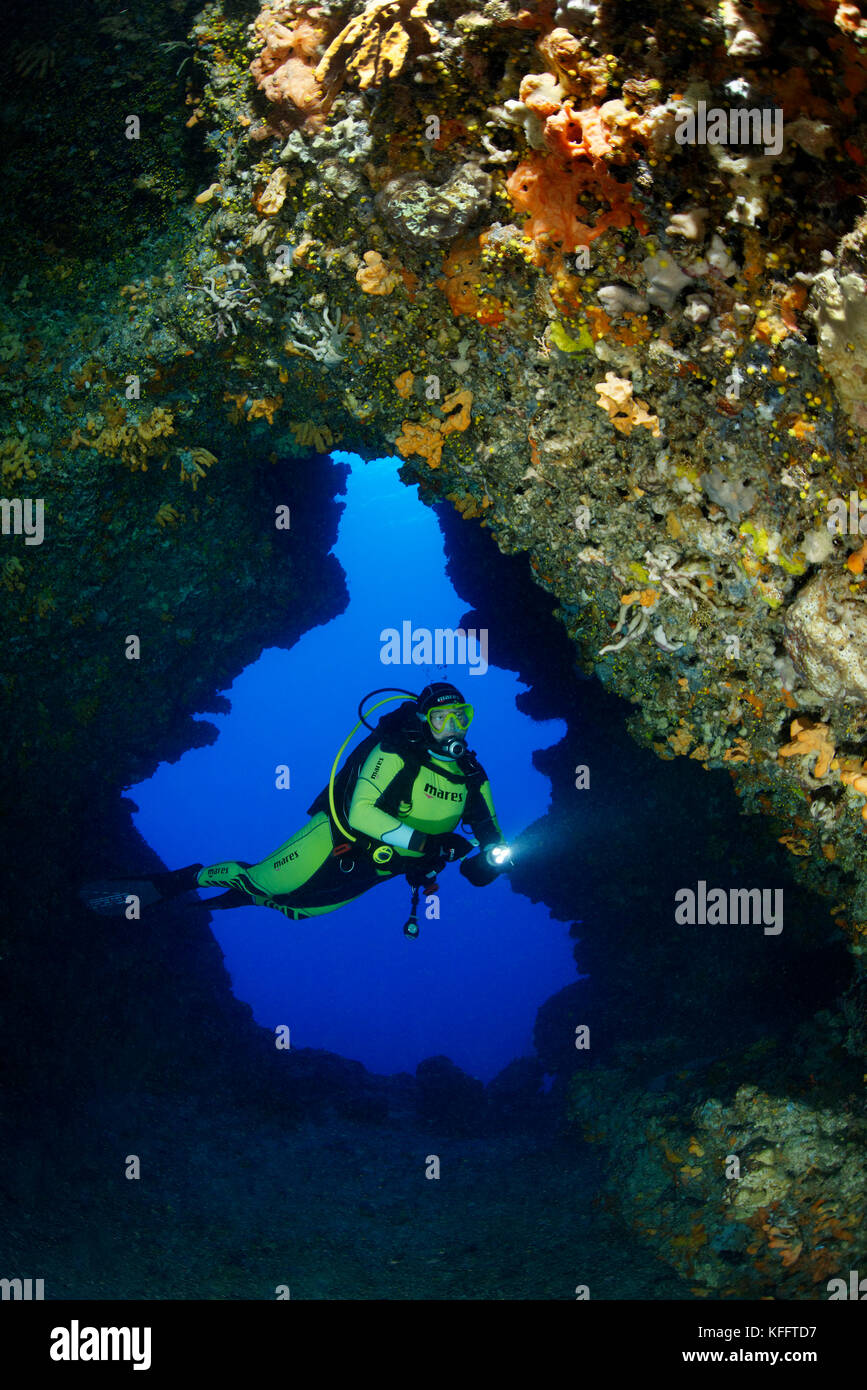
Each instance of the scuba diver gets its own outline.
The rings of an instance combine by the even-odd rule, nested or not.
[[[295,920],[331,912],[349,903],[379,883],[403,875],[412,889],[411,911],[403,932],[412,938],[418,935],[417,909],[420,892],[435,893],[437,875],[449,863],[461,860],[460,871],[474,886],[485,886],[513,863],[497,820],[487,774],[463,739],[474,713],[454,684],[435,681],[416,696],[401,689],[367,711],[406,695],[399,708],[382,716],[375,728],[367,722],[364,703],[383,689],[365,695],[358,707],[359,720],[338,751],[329,782],[307,811],[311,820],[259,864],[230,860],[206,866],[198,864],[133,882],[84,885],[81,899],[94,910],[110,916],[125,912],[128,894],[135,894],[143,907],[169,899],[198,887],[222,887],[225,892],[205,904],[210,910],[255,905],[272,908]],[[341,754],[362,723],[370,732],[335,775]],[[470,828],[472,842],[456,832],[459,824]],[[474,845],[480,853],[466,860]]]

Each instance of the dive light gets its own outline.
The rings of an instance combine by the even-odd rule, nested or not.
[[[475,886],[485,886],[492,882],[502,871],[511,866],[513,861],[510,847],[505,844],[497,844],[489,847],[486,851],[461,862],[459,871]]]
[[[489,864],[499,868],[503,867],[511,861],[511,851],[508,845],[502,844],[490,846],[486,853],[486,857]]]

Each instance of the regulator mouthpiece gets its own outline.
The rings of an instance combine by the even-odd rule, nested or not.
[[[466,751],[466,743],[461,739],[457,737],[448,737],[441,741],[439,745],[431,745],[431,751],[440,753],[448,757],[456,760],[462,757]]]

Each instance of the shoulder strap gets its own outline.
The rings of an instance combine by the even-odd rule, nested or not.
[[[472,750],[468,749],[458,761],[460,779],[466,784],[468,796],[467,801],[468,806],[481,787],[487,779],[487,775],[483,767]]]
[[[405,805],[411,801],[413,786],[422,764],[422,759],[411,741],[401,741],[397,739],[389,739],[382,742],[383,748],[387,751],[396,753],[403,759],[403,766],[384,790],[377,801],[377,807],[400,820],[400,805]]]
[[[410,802],[413,785],[422,766],[427,765],[425,737],[409,717],[413,710],[412,705],[404,704],[382,716],[376,728],[350,753],[335,779],[335,805],[346,815],[358,775],[368,756],[378,744],[387,752],[397,753],[403,760],[403,766],[380,796],[376,805],[399,820],[399,807]],[[449,781],[466,783],[468,792],[467,806],[486,779],[486,773],[472,750],[467,749],[457,762],[457,772],[438,765],[434,770]],[[308,815],[330,810],[327,784],[308,810]]]
[[[398,752],[408,766],[401,770],[384,795],[391,792],[396,784],[402,801],[407,801],[406,784],[408,779],[410,791],[418,770],[417,766],[411,768],[414,744],[424,742],[416,733],[409,717],[415,708],[410,702],[403,702],[398,708],[382,715],[376,726],[347,756],[334,781],[334,800],[339,813],[346,815],[358,775],[369,755],[379,743],[385,751]],[[321,811],[330,812],[329,789],[327,783],[306,813],[312,816]],[[382,808],[394,814],[383,803]]]

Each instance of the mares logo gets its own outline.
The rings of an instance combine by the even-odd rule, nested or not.
[[[273,868],[276,869],[290,862],[298,857],[299,851],[296,850],[280,859],[281,860],[274,861]]]
[[[424,793],[429,797],[445,800],[462,801],[464,796],[464,792],[450,792],[440,789],[427,782],[424,787]]]

